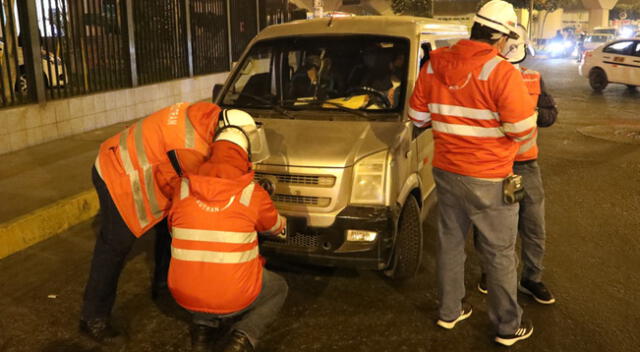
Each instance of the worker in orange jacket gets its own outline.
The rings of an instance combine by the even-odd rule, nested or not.
[[[542,304],[555,304],[555,297],[542,281],[543,259],[545,251],[545,245],[544,190],[539,166],[537,162],[538,155],[537,134],[532,139],[520,145],[513,167],[513,172],[523,177],[524,196],[520,203],[518,226],[518,230],[521,240],[521,254],[523,265],[520,282],[518,288],[521,292],[530,295],[538,302]],[[502,56],[517,67],[522,75],[530,95],[537,104],[538,115],[537,120],[538,127],[549,127],[556,121],[558,112],[554,99],[546,90],[540,73],[526,68],[519,64],[527,58],[527,29],[519,24],[517,31],[520,38],[516,40],[510,40]],[[482,293],[487,294],[486,276],[483,272],[477,289]]]
[[[249,157],[251,149],[255,144],[249,142],[249,130],[256,130],[253,119],[247,114],[243,120],[248,123],[236,125],[238,119],[224,120],[231,125],[221,128],[217,134],[210,159],[199,168],[198,173],[185,174],[169,215],[169,222],[173,238],[171,247],[172,255],[169,273],[169,288],[177,303],[193,314],[192,342],[194,351],[211,351],[213,329],[218,326],[220,319],[236,317],[232,330],[231,337],[223,351],[253,351],[259,338],[270,322],[274,320],[287,295],[287,284],[282,277],[264,268],[258,252],[258,233],[279,234],[283,232],[286,221],[278,212],[268,194],[262,187],[254,183],[254,173]]]
[[[207,159],[221,109],[213,103],[199,103],[195,104],[179,103],[161,110],[141,120],[102,143],[92,171],[93,182],[100,200],[101,228],[96,243],[89,276],[85,291],[80,323],[80,331],[98,342],[110,342],[120,334],[110,325],[110,315],[115,299],[118,280],[126,258],[135,240],[153,227],[156,232],[156,265],[153,283],[154,287],[165,284],[170,253],[169,246],[170,239],[165,218],[169,210],[174,190],[179,185],[179,174],[196,169]]]
[[[518,38],[516,31],[517,17],[512,5],[502,0],[492,0],[483,6],[474,17],[470,40],[462,40],[452,46],[435,50],[422,68],[410,100],[409,116],[417,127],[432,127],[434,140],[433,172],[438,200],[439,214],[437,266],[438,278],[439,314],[437,325],[445,329],[451,329],[472,314],[472,307],[462,300],[465,296],[464,271],[466,235],[473,224],[479,229],[478,248],[487,275],[489,316],[497,332],[495,341],[505,346],[530,337],[534,329],[530,321],[522,320],[522,310],[517,301],[517,279],[515,249],[518,212],[518,204],[503,198],[504,184],[507,190],[518,189],[517,179],[511,177],[514,158],[520,145],[531,139],[536,134],[536,117],[535,106],[517,69],[499,56],[508,40]]]

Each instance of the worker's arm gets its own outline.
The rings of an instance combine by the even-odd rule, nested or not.
[[[408,112],[409,118],[414,124],[416,127],[423,128],[431,127],[431,117],[428,105],[428,82],[433,74],[430,70],[430,63],[426,62],[423,66],[420,72],[411,97],[409,103],[409,108]]]
[[[526,142],[535,136],[536,132],[537,113],[535,107],[535,102],[531,97],[526,87],[520,72],[506,61],[499,64],[509,66],[500,70],[500,74],[493,75],[491,83],[493,88],[494,101],[496,102],[497,110],[504,133],[507,137],[517,142]]]
[[[251,203],[255,204],[258,217],[256,226],[256,230],[261,233],[265,232],[274,235],[282,233],[286,225],[286,218],[285,218],[279,214],[267,192],[263,188],[256,184],[254,191],[254,197]]]
[[[541,77],[540,82],[540,87],[541,93],[538,99],[537,105],[538,113],[537,123],[538,127],[548,127],[554,124],[557,120],[558,110],[554,98],[550,95],[546,89],[544,82]]]

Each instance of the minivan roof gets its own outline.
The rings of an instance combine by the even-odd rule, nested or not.
[[[465,25],[420,17],[404,16],[356,16],[349,17],[320,18],[316,19],[295,21],[283,24],[269,26],[259,33],[255,40],[261,40],[284,36],[332,34],[363,34],[408,37],[420,34],[449,35],[457,35],[468,36],[468,31]]]

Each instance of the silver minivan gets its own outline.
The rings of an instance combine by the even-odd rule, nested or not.
[[[223,86],[214,87],[214,101],[224,108],[238,108],[249,112],[264,127],[271,154],[270,158],[255,165],[256,178],[275,190],[272,197],[280,211],[288,220],[286,242],[266,241],[261,245],[262,255],[328,266],[348,266],[380,270],[394,279],[411,278],[420,266],[423,244],[422,222],[435,202],[434,183],[431,172],[433,142],[431,130],[415,128],[407,119],[408,103],[418,73],[430,50],[451,44],[469,35],[466,26],[422,18],[398,16],[327,18],[300,21],[267,27],[253,40]]]

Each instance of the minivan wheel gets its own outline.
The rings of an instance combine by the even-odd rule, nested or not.
[[[421,263],[422,257],[423,239],[422,228],[420,218],[420,210],[417,201],[413,196],[409,196],[404,205],[401,212],[398,227],[398,231],[392,256],[389,267],[383,272],[386,276],[394,280],[400,280],[412,278],[416,275]]]
[[[590,71],[589,76],[589,82],[591,86],[594,91],[599,92],[605,89],[609,82],[606,74],[601,68],[595,68]]]

